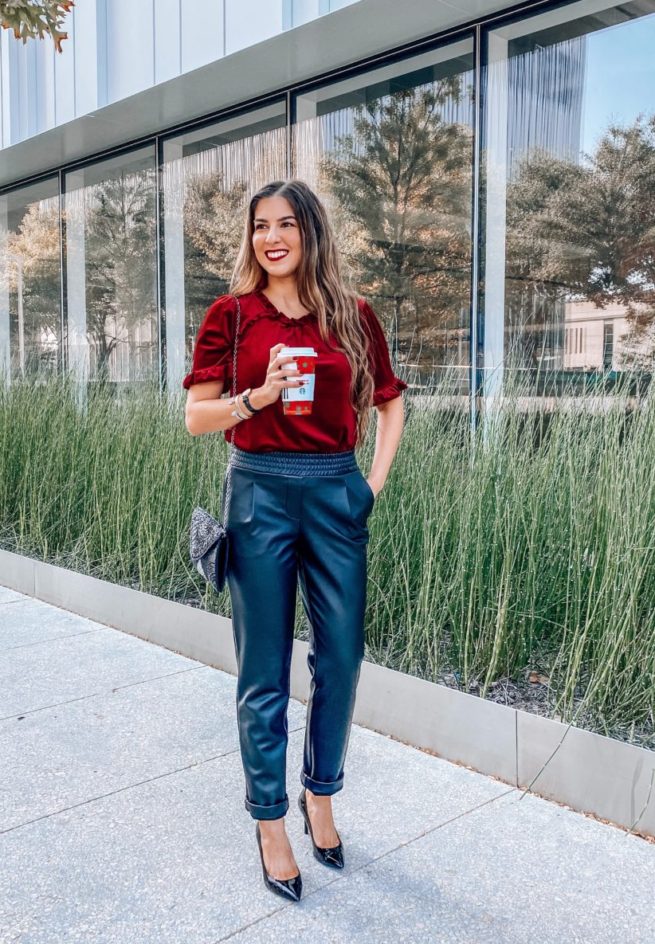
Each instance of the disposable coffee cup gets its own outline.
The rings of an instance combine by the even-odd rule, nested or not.
[[[295,380],[304,380],[303,384],[296,387],[285,387],[282,391],[283,413],[289,416],[311,415],[312,410],[315,386],[315,368],[317,353],[313,347],[285,347],[279,352],[279,356],[288,357],[293,357],[294,361],[289,362],[281,366],[290,370],[299,370],[302,374]]]

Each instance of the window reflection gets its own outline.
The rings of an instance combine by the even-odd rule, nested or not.
[[[655,2],[638,2],[585,14],[590,4],[576,4],[498,29],[489,34],[483,168],[485,173],[484,340],[485,393],[492,394],[514,380],[533,393],[571,391],[598,382],[609,387],[621,371],[651,372],[655,355],[655,273],[652,250],[652,221],[655,216],[655,109],[651,92],[655,78],[652,49],[655,38]]]
[[[149,147],[68,173],[65,178],[65,198],[68,350],[69,365],[79,378],[118,384],[156,380],[158,376],[158,347],[156,244],[156,197],[154,148]]]
[[[369,300],[385,326],[393,361],[406,367],[419,382],[443,381],[459,394],[468,394],[470,362],[469,311],[470,297],[472,129],[473,125],[472,72],[472,43],[468,40],[297,96],[292,158],[294,174],[316,188],[328,206],[336,225],[340,249],[357,291]]]
[[[0,357],[0,369],[5,375],[5,383],[16,378],[38,376],[56,371],[60,363],[61,327],[60,237],[58,183],[56,177],[35,185],[16,190],[0,197]]]

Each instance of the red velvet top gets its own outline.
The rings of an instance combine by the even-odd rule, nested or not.
[[[284,415],[281,396],[254,416],[223,432],[227,441],[234,432],[234,446],[251,452],[289,451],[314,452],[339,452],[354,449],[356,441],[356,413],[349,401],[350,366],[345,355],[337,350],[337,338],[330,334],[331,347],[324,342],[320,334],[318,314],[311,312],[299,318],[293,318],[278,310],[261,290],[240,296],[241,314],[240,333],[237,351],[237,392],[264,385],[272,345],[282,342],[289,346],[312,346],[317,352],[313,409],[310,415],[296,416]],[[192,369],[183,379],[182,386],[187,389],[194,383],[223,380],[223,393],[231,390],[234,334],[236,323],[236,301],[233,295],[221,295],[207,309],[195,341]],[[369,361],[375,383],[373,405],[378,405],[397,397],[409,385],[393,374],[386,339],[378,318],[365,300],[360,298],[358,304],[369,341]]]

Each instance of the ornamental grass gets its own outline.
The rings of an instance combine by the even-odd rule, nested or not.
[[[433,681],[455,680],[460,688],[488,698],[501,679],[522,679],[535,672],[548,688],[550,715],[565,721],[574,719],[603,732],[628,725],[652,732],[655,713],[655,398],[650,389],[638,400],[619,384],[609,396],[590,391],[554,398],[536,397],[518,384],[480,411],[472,433],[468,399],[456,396],[445,381],[405,393],[405,429],[393,467],[369,519],[367,659]],[[155,385],[89,385],[85,399],[71,376],[58,375],[0,387],[0,542],[4,548],[120,584],[230,616],[229,594],[214,595],[193,568],[188,558],[188,528],[192,508],[199,503],[218,516],[227,449],[222,433],[192,438],[184,426],[184,396],[162,397]],[[370,467],[375,439],[375,420],[357,457],[365,474]],[[306,639],[307,627],[299,600],[295,634]]]

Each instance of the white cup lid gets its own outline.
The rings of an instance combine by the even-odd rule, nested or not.
[[[279,353],[286,356],[317,356],[317,353],[313,347],[284,347]]]

